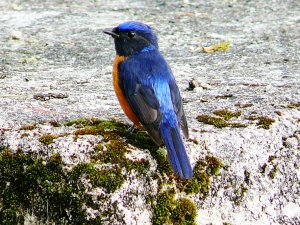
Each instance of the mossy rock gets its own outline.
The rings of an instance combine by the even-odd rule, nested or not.
[[[186,198],[180,198],[175,201],[175,193],[174,189],[169,188],[164,192],[158,194],[156,201],[153,208],[154,209],[152,221],[153,225],[169,224],[178,225],[197,225],[195,220],[197,215],[197,210],[195,204],[190,200]]]

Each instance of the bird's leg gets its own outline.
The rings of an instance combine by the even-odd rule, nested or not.
[[[128,134],[132,134],[135,128],[135,124],[134,124],[127,130]]]

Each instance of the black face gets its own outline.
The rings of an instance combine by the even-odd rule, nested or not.
[[[129,56],[135,53],[140,51],[145,48],[151,45],[157,47],[157,42],[156,37],[155,35],[151,33],[147,33],[131,30],[126,31],[122,31],[117,28],[115,28],[111,30],[104,30],[104,33],[111,35],[114,39],[115,43],[115,48],[118,55],[125,56]]]

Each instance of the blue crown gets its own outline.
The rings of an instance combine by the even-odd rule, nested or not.
[[[145,24],[139,22],[131,21],[127,21],[129,22],[125,22],[119,25],[118,26],[117,28],[121,31],[136,31],[146,33],[152,33],[152,31],[151,27]]]

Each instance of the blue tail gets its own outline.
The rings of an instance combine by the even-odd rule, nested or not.
[[[160,130],[163,141],[167,149],[168,155],[169,160],[175,173],[179,175],[182,179],[189,179],[193,176],[193,172],[190,163],[188,156],[187,156],[183,142],[178,126],[174,127],[173,127],[167,122],[163,122],[160,126]]]

